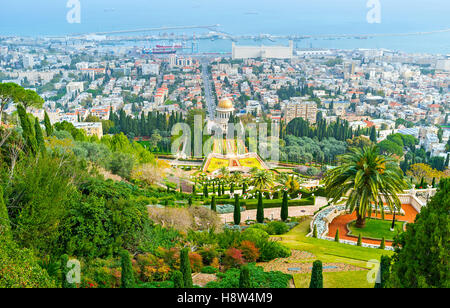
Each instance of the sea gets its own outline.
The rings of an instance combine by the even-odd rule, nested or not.
[[[219,25],[218,31],[234,35],[253,35],[262,34],[285,35],[291,34],[306,35],[333,35],[350,34],[359,35],[427,32],[450,29],[450,0],[268,0],[92,0],[2,0],[0,12],[0,36],[30,36],[35,37],[56,36],[148,28],[201,25]],[[319,38],[296,41],[296,48],[327,48],[344,49],[367,48],[381,48],[412,53],[450,54],[450,32],[405,36],[391,36],[362,39],[327,39]],[[231,40],[199,41],[199,52],[231,52]],[[208,33],[210,29],[170,30],[166,32],[181,34],[197,34]],[[287,44],[287,41],[252,41],[236,42],[242,44],[268,45]],[[69,23],[67,14],[79,8],[79,23]],[[368,13],[379,12],[375,21],[368,19]]]

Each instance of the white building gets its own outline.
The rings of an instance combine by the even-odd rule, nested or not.
[[[293,55],[294,46],[291,40],[288,47],[282,46],[263,46],[265,45],[257,46],[236,46],[234,42],[232,44],[232,58],[235,59],[264,58],[262,59],[292,59]]]

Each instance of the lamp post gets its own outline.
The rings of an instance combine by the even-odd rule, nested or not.
[[[395,221],[396,209],[394,204],[393,215],[393,219],[390,231],[392,231],[392,233],[395,229]]]

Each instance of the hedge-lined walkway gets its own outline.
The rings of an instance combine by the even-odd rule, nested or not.
[[[316,197],[315,206],[289,206],[289,216],[292,217],[307,216],[311,216],[321,207],[327,205],[327,199],[323,197]],[[270,219],[279,220],[281,213],[281,208],[268,208],[264,210],[264,218]],[[247,220],[256,220],[257,209],[252,210],[248,210],[241,212],[241,221],[243,222]],[[219,215],[223,223],[233,222],[233,213],[227,213],[225,214],[221,214]]]
[[[336,231],[339,228],[339,238],[352,241],[357,242],[357,237],[351,236],[348,235],[347,224],[352,221],[356,220],[356,214],[355,212],[351,214],[342,215],[334,219],[329,225],[329,230],[328,237],[335,237]],[[396,215],[396,220],[406,221],[410,223],[413,223],[418,212],[409,204],[405,204],[401,206],[405,213],[405,215]],[[362,238],[362,242],[368,244],[381,245],[381,240],[370,239],[366,238]],[[393,216],[392,214],[385,214],[385,220],[392,220]],[[385,240],[385,246],[392,246],[392,241]],[[374,213],[371,217],[375,217]],[[377,217],[381,217],[379,213]]]

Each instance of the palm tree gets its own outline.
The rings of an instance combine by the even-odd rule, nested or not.
[[[356,211],[357,218],[356,227],[361,228],[365,226],[365,221],[368,210],[373,204],[377,209],[380,203],[386,203],[391,210],[399,209],[401,205],[397,194],[408,187],[404,180],[403,173],[398,164],[397,160],[391,156],[380,155],[378,147],[374,146],[369,147],[359,148],[351,148],[350,152],[339,157],[341,165],[327,172],[325,176],[325,183],[327,193],[332,202],[338,202],[341,198],[346,197],[346,208],[352,212]]]
[[[239,172],[232,172],[230,178],[228,179],[236,185],[239,185],[242,180],[242,174]]]
[[[264,170],[259,170],[253,174],[252,177],[251,185],[255,187],[258,191],[262,191],[273,184],[273,179],[272,174],[270,171]]]
[[[222,176],[223,180],[227,182],[229,174],[230,173],[227,167],[221,167],[219,170],[219,174]]]

